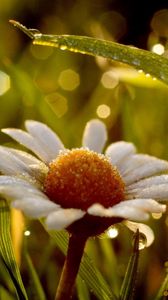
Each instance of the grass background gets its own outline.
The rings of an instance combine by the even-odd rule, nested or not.
[[[28,1],[6,0],[0,8],[0,127],[24,127],[24,119],[33,119],[42,121],[52,127],[59,135],[67,147],[79,147],[84,127],[88,120],[98,117],[104,121],[107,126],[109,135],[108,143],[122,139],[135,143],[139,151],[167,159],[168,155],[168,90],[167,86],[136,72],[127,66],[104,59],[91,57],[45,47],[31,45],[30,40],[8,23],[8,19],[16,19],[31,28],[38,28],[42,33],[55,34],[66,34],[85,35],[129,44],[150,50],[154,44],[160,42],[166,47],[167,41],[167,22],[156,17],[159,9],[167,9],[166,1],[160,1],[157,6],[150,0],[146,6],[145,0],[138,4],[133,1],[84,1],[80,0],[72,1],[48,1],[32,0]],[[48,299],[52,299],[55,292],[56,283],[59,278],[64,258],[38,222],[27,220],[25,224],[24,230],[30,230],[31,236],[24,237],[31,257],[41,281]],[[141,251],[138,287],[136,299],[153,299],[153,295],[156,294],[165,272],[164,265],[167,259],[168,247],[166,243],[168,220],[165,214],[159,221],[151,219],[148,223],[155,232],[155,243],[149,248]],[[117,238],[112,240],[97,238],[88,242],[87,251],[112,287],[117,292],[121,284],[132,247],[132,235],[125,229],[121,227]],[[31,279],[23,252],[23,247],[18,246],[17,237],[19,235],[19,243],[22,242],[23,219],[18,215],[15,219],[15,228],[13,236],[17,256],[20,260],[20,266],[26,289],[30,299],[36,299],[31,288]],[[8,292],[11,287],[0,281],[0,293],[2,299],[10,299]],[[14,145],[11,139],[0,133],[0,143],[9,146]],[[108,108],[110,115],[102,119],[102,104]],[[90,299],[96,299],[92,294]]]

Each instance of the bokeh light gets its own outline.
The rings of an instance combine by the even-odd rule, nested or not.
[[[110,116],[111,112],[111,110],[109,106],[105,104],[102,104],[98,106],[96,112],[99,118],[105,119],[106,118]]]
[[[164,53],[165,49],[165,48],[162,44],[158,43],[154,45],[153,45],[151,49],[152,51],[153,52],[157,54],[162,55]]]
[[[72,91],[76,89],[79,85],[80,83],[80,78],[78,73],[71,69],[67,69],[63,71],[60,74],[59,79],[58,77],[58,82],[61,88],[68,91]]]
[[[154,15],[151,21],[151,27],[152,29],[158,36],[167,38],[168,36],[168,9],[164,9],[157,11]]]
[[[119,77],[116,72],[112,71],[108,71],[106,72],[102,75],[101,82],[104,87],[108,89],[112,89],[116,87],[118,85],[119,81]]]
[[[24,233],[24,236],[30,236],[31,232],[28,230],[27,229]]]
[[[107,235],[109,238],[113,238],[112,239],[117,237],[119,233],[117,228],[114,226],[110,227],[107,231]]]
[[[67,100],[64,96],[59,93],[55,92],[55,93],[48,94],[45,98],[46,101],[51,107],[58,118],[62,117],[67,111],[68,109],[68,104]]]

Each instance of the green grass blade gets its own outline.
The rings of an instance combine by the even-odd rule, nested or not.
[[[133,253],[130,258],[127,268],[124,280],[123,281],[123,282],[120,293],[120,300],[132,300],[134,299],[135,287],[136,283],[138,266],[139,256],[139,232],[137,232],[135,236],[134,246],[133,249]]]
[[[17,299],[15,298],[11,295],[10,295],[8,291],[1,286],[0,287],[0,299],[3,300],[13,300]]]
[[[67,50],[84,54],[95,56],[100,56],[120,62],[125,63],[139,70],[140,69],[154,77],[168,84],[168,59],[160,55],[144,50],[129,46],[124,45],[117,43],[109,41],[97,39],[89,37],[82,36],[66,35],[46,35],[31,29],[28,29],[24,26],[18,22],[12,20],[10,22],[21,30],[31,38],[33,39],[33,43],[35,44],[55,47],[63,50]]]
[[[154,300],[166,300],[168,296],[168,271],[163,281],[156,297]]]
[[[6,201],[1,199],[0,202],[0,254],[4,264],[12,280],[16,290],[17,296],[19,300],[28,300],[21,277],[19,269],[15,259],[13,249],[10,231],[10,213]]]
[[[81,278],[82,277],[78,276],[77,281],[77,289],[78,299],[81,300],[90,300],[90,295],[87,287],[85,283]]]
[[[32,288],[31,290],[32,294],[36,295],[36,299],[41,300],[46,300],[46,297],[43,289],[38,276],[36,271],[34,267],[31,259],[27,251],[25,251],[24,256],[26,261],[27,267],[28,272],[31,279],[31,283]]]
[[[16,291],[11,277],[8,271],[8,269],[5,264],[3,258],[0,253],[0,299],[9,299],[7,298],[2,298],[1,296],[1,292],[3,295],[5,290],[7,294],[8,294],[8,296],[16,299]]]
[[[89,288],[95,295],[98,299],[103,300],[117,300],[116,296],[115,296],[106,282],[103,277],[90,259],[86,253],[85,253],[82,260],[79,272],[80,277],[84,280],[86,284]],[[68,237],[65,232],[66,231],[60,231],[56,232],[49,232],[55,243],[58,248],[66,255],[67,248],[68,242]]]

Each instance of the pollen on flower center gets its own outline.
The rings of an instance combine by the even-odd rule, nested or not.
[[[99,203],[106,207],[110,207],[124,199],[124,184],[117,170],[110,162],[108,158],[101,154],[99,154],[89,150],[83,148],[79,149],[68,150],[60,153],[57,158],[50,163],[49,170],[44,182],[44,191],[51,200],[65,208],[76,208],[86,210],[94,203]]]

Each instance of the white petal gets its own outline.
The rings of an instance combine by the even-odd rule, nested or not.
[[[151,198],[161,200],[168,200],[168,185],[167,183],[165,184],[156,185],[150,186],[149,187],[142,189],[144,188],[140,188],[130,191],[127,196],[126,194],[127,199],[128,197],[145,198]]]
[[[49,127],[44,124],[40,122],[29,120],[25,122],[25,124],[26,128],[31,135],[37,140],[39,145],[43,148],[45,152],[49,153],[49,158],[48,162],[54,159],[55,159],[59,152],[59,151],[64,149],[64,146],[59,138]]]
[[[39,197],[45,199],[43,200],[48,200],[48,197],[38,188],[37,183],[36,181],[32,180],[32,182],[24,180],[25,179],[9,176],[0,176],[0,195],[1,195],[9,199],[9,200],[22,199],[26,197]]]
[[[75,209],[71,208],[72,209],[61,209],[57,211],[50,213],[46,219],[46,224],[48,229],[51,230],[60,230],[66,228],[71,224],[76,221],[82,218],[85,214],[85,212],[79,209]]]
[[[5,153],[9,153],[9,154],[12,160],[12,157],[14,161],[20,161],[21,165],[24,165],[24,170],[26,167],[28,174],[36,178],[37,180],[41,181],[46,173],[48,172],[48,168],[42,161],[27,153],[23,151],[11,148],[0,146],[0,151],[2,148],[4,154]],[[18,174],[18,169],[15,164],[14,169],[14,171],[12,168],[12,172],[8,173],[10,172],[5,171],[8,168],[12,166],[9,163],[5,165],[5,168],[4,173],[2,169],[2,172],[5,174],[15,175]],[[4,162],[4,161],[0,163],[0,165],[5,163]],[[20,170],[20,173],[23,173],[23,170]],[[2,155],[1,158],[3,157]],[[1,166],[0,168],[1,170]]]
[[[16,200],[11,203],[11,206],[24,212],[25,215],[32,218],[37,218],[44,217],[48,216],[48,214],[59,209],[60,206],[54,203],[49,200],[44,200],[43,198],[37,197],[26,197],[21,200]]]
[[[27,180],[20,178],[19,178],[15,176],[9,176],[1,175],[0,178],[0,185],[1,187],[5,186],[9,186],[8,185],[12,187],[13,184],[13,188],[16,186],[20,186],[20,188],[25,187],[37,190],[36,183],[37,185],[36,181],[32,180],[31,182]]]
[[[165,212],[166,208],[166,205],[161,204],[156,201],[153,199],[147,199],[141,198],[143,199],[138,198],[140,199],[132,199],[124,201],[123,201],[119,203],[112,207],[114,208],[112,209],[116,208],[116,207],[121,209],[126,206],[131,207],[138,208],[144,211],[152,213],[161,213]]]
[[[50,161],[50,153],[47,151],[46,153],[45,151],[38,142],[35,138],[28,133],[24,131],[19,129],[8,128],[6,129],[2,129],[2,133],[3,132],[7,134],[18,142],[23,145],[27,148],[33,152],[42,160],[47,163],[51,162]]]
[[[97,119],[94,119],[87,123],[84,132],[82,142],[83,147],[86,147],[96,152],[101,153],[105,144],[107,140],[107,133],[106,128],[104,123]]]
[[[168,169],[168,162],[151,156],[145,155],[135,155],[133,156],[132,157],[132,161],[129,161],[130,167],[129,165],[127,169],[125,169],[124,174],[122,171],[122,175],[124,182],[125,180],[126,185],[129,185],[139,180],[147,177],[152,176],[162,171],[167,171]]]
[[[144,234],[144,235],[146,238],[146,242],[145,247],[148,247],[153,243],[154,239],[154,234],[152,229],[148,226],[144,224],[140,223],[136,223],[129,221],[125,221],[123,222],[131,231],[136,232],[138,229],[140,233]]]
[[[41,160],[38,159],[34,156],[24,151],[16,149],[3,146],[0,146],[5,149],[12,154],[21,160],[25,163],[29,165],[33,164],[37,164],[42,163]]]
[[[97,203],[93,205],[86,211],[91,215],[103,217],[118,217],[126,219],[130,219],[134,221],[144,221],[148,219],[149,218],[149,214],[136,207],[131,207],[126,205],[121,208],[116,206],[109,208],[105,208],[101,205]]]
[[[135,189],[144,188],[151,187],[149,186],[164,184],[168,184],[168,175],[158,175],[160,176],[155,176],[143,179],[128,186],[127,187],[127,191],[131,191]]]
[[[20,174],[29,175],[31,174],[31,170],[24,162],[19,159],[14,155],[7,150],[9,149],[2,147],[0,147],[0,158],[1,156],[0,163],[0,171],[5,174],[10,175],[15,175]]]
[[[126,142],[122,141],[111,144],[108,148],[107,147],[105,154],[110,157],[111,163],[117,166],[119,166],[122,162],[125,159],[129,156],[135,153],[136,151],[136,150],[135,146],[131,143]]]

